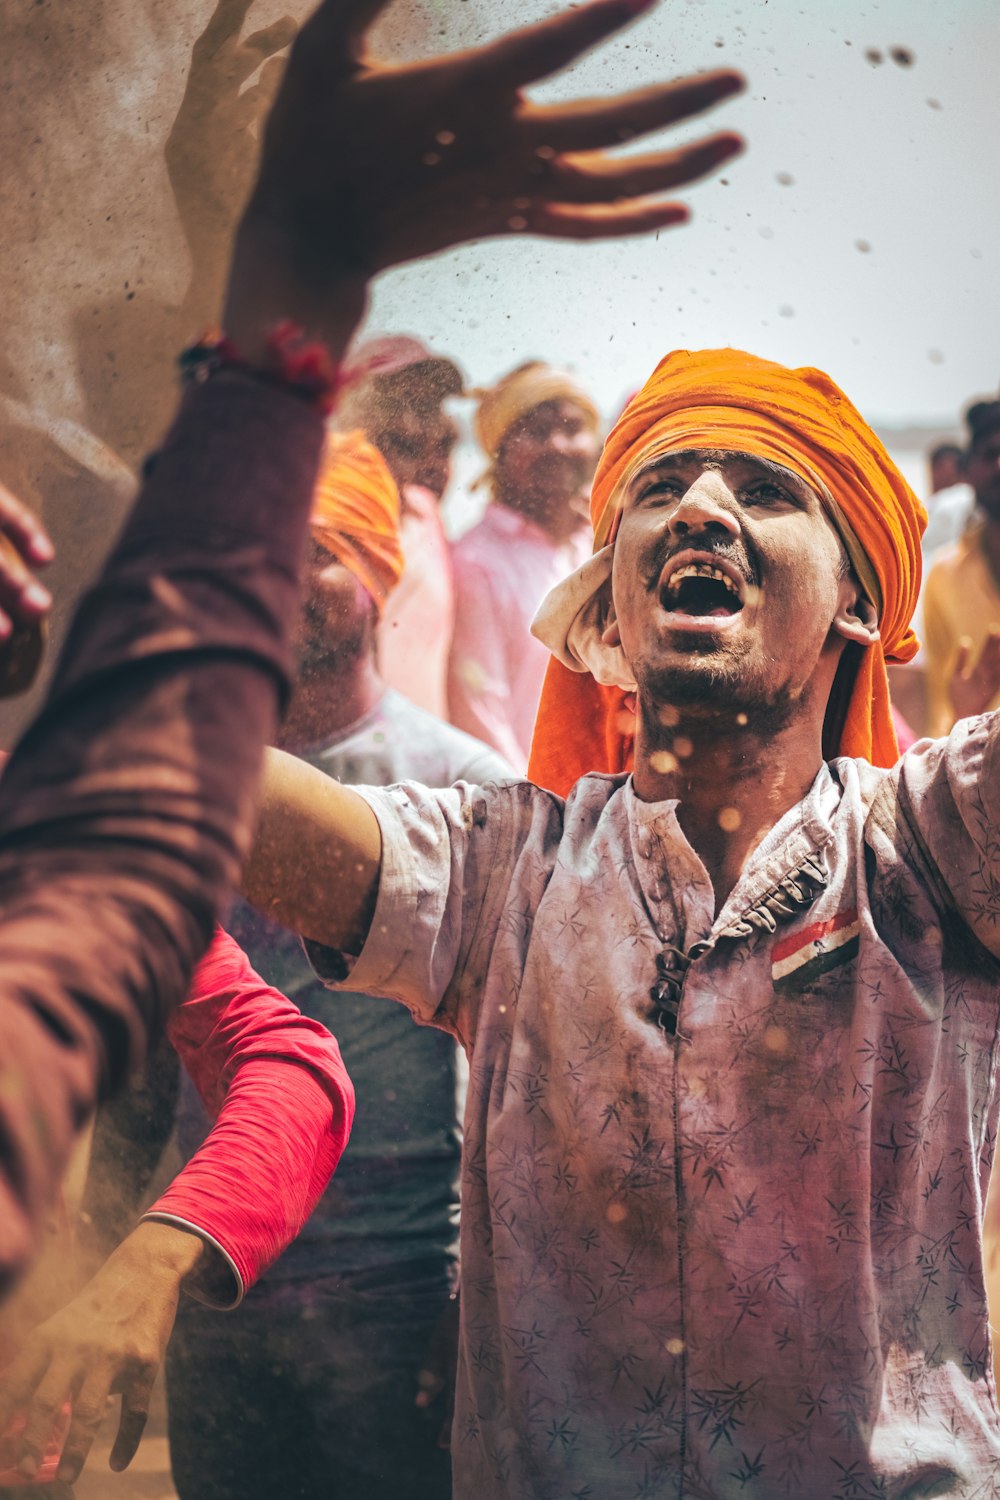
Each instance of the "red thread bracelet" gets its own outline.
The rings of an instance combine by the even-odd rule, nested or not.
[[[314,405],[326,416],[331,412],[344,383],[344,377],[324,344],[318,341],[306,342],[303,328],[287,320],[276,325],[266,340],[267,363],[253,364],[242,357],[230,339],[219,330],[212,330],[196,343],[184,350],[179,358],[182,382],[200,384],[223,370],[238,370],[259,379],[279,385]]]

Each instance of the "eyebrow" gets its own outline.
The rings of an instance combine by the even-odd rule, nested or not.
[[[801,495],[807,495],[818,500],[819,496],[812,486],[790,470],[772,460],[735,450],[682,450],[665,454],[653,460],[634,476],[629,488],[661,470],[675,471],[694,462],[716,464],[722,466],[734,461],[752,464],[779,483]]]

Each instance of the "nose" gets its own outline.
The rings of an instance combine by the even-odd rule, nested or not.
[[[734,537],[740,534],[735,498],[720,474],[710,471],[701,475],[687,490],[671,514],[669,521],[670,530],[677,538],[715,529]]]

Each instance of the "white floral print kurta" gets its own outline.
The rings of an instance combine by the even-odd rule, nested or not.
[[[384,865],[372,935],[348,978],[351,989],[398,997],[421,1019],[455,1031],[471,1055],[462,1203],[462,1331],[453,1454],[457,1500],[670,1500],[987,1497],[1000,1493],[1000,1435],[981,1262],[981,1220],[996,1127],[995,1071],[1000,1009],[1000,722],[991,716],[959,725],[948,741],[918,744],[891,773],[846,759],[832,763],[756,852],[718,917],[707,873],[680,830],[673,803],[642,804],[625,777],[586,776],[564,802],[524,782],[433,792],[411,784],[366,793],[383,829]],[[657,975],[685,970],[673,1033]],[[313,959],[329,977],[343,961],[318,949]]]

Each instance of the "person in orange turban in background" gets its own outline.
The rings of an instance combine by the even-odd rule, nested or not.
[[[360,993],[332,997],[314,976],[296,936],[239,902],[228,928],[264,976],[336,1035],[360,1100],[351,1153],[313,1214],[306,1232],[248,1298],[233,1322],[182,1306],[167,1358],[172,1473],[179,1500],[247,1500],[284,1494],[363,1496],[390,1494],[397,1500],[450,1500],[450,1460],[437,1441],[448,1405],[447,1334],[453,1322],[462,1058],[451,1036],[415,1025],[401,1008]],[[314,494],[295,685],[279,742],[323,787],[330,781],[489,780],[511,774],[501,757],[387,686],[378,667],[379,622],[403,571],[399,491],[384,458],[360,433],[328,433]],[[178,1117],[178,1140],[185,1157],[196,1149],[207,1122],[186,1086]],[[301,844],[288,862],[275,861],[275,879],[291,882],[310,852]],[[309,1432],[308,1441],[294,1441],[289,1459],[288,1434]]]
[[[642,469],[663,457],[685,451],[742,454],[780,465],[813,490],[878,621],[873,640],[845,653],[831,692],[823,728],[823,754],[860,756],[879,766],[892,766],[898,755],[885,663],[910,661],[919,647],[910,625],[920,588],[921,568],[920,538],[927,521],[925,511],[870,427],[829,377],[815,369],[791,370],[736,349],[698,352],[676,351],[667,356],[625,409],[608,438],[591,493],[596,554],[577,575],[552,592],[539,616],[535,631],[554,652],[536,725],[529,776],[564,795],[580,775],[592,770],[620,771],[632,764],[634,681],[619,645],[610,646],[600,637],[607,622],[613,549],[629,484]]]
[[[310,516],[310,530],[314,541],[348,568],[364,586],[380,613],[403,571],[403,558],[400,540],[400,501],[397,487],[380,452],[358,431],[346,434],[328,432]]]

